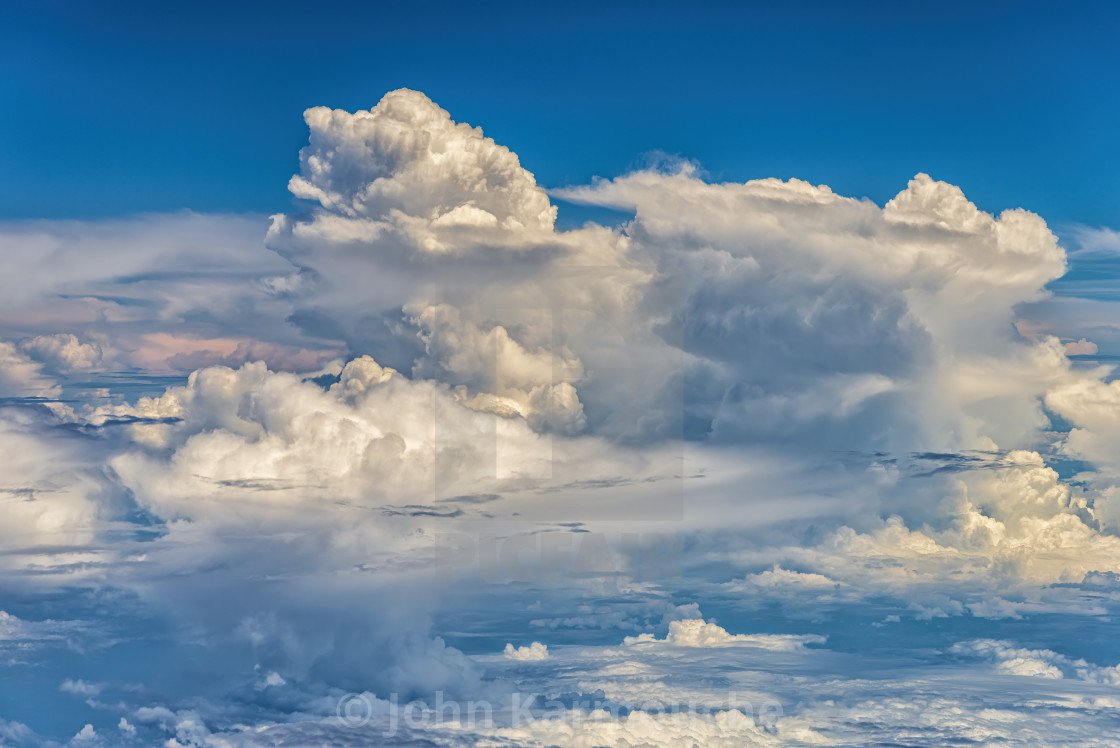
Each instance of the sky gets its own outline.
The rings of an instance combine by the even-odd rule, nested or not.
[[[93,218],[172,210],[273,213],[290,207],[285,185],[305,136],[300,113],[311,105],[368,110],[388,89],[419,89],[515,151],[544,187],[553,188],[626,173],[656,151],[696,160],[718,181],[792,176],[885,203],[918,170],[958,185],[986,211],[1026,206],[1054,222],[1111,225],[1120,206],[1115,123],[1120,115],[1112,40],[1120,12],[1110,3],[996,2],[987,3],[695,3],[686,12],[671,3],[568,3],[563,10],[521,2],[474,5],[446,3],[66,3],[11,4],[6,10],[0,52],[7,74],[0,83],[1,215],[7,217]]]
[[[0,108],[0,746],[501,746],[1114,745],[1120,741],[1120,381],[1120,185],[1117,181],[1115,9],[1104,5],[819,3],[569,6],[486,5],[46,3],[4,9]]]

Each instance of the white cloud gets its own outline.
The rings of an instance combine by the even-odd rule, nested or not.
[[[103,555],[96,546],[98,522],[109,519],[119,507],[119,491],[103,472],[104,443],[75,434],[63,439],[56,417],[48,411],[33,407],[10,407],[0,409],[0,453],[4,454],[0,491],[4,520],[0,525],[0,540],[7,553],[0,557],[0,569],[35,568],[47,573],[53,566],[61,573],[73,575],[70,581],[95,572],[88,564],[96,562]]]
[[[20,342],[21,349],[53,371],[61,373],[83,372],[101,367],[104,353],[97,343],[84,343],[75,335],[68,333],[57,334],[37,336]]]
[[[1080,340],[1067,342],[1063,345],[1066,355],[1091,355],[1096,354],[1099,350],[1097,344],[1090,341],[1083,337]]]
[[[637,210],[630,229],[634,250],[653,256],[664,279],[653,297],[678,327],[681,344],[696,360],[694,377],[715,387],[714,433],[730,438],[779,436],[809,441],[815,432],[892,448],[969,448],[1024,438],[1041,423],[1034,400],[1060,366],[1063,357],[1036,353],[1008,332],[1015,304],[1041,297],[1043,284],[1064,272],[1064,254],[1040,218],[1021,211],[1008,211],[997,219],[978,211],[956,188],[921,175],[883,209],[798,181],[760,180],[743,184],[707,184],[686,171],[669,175],[644,172],[560,192],[566,199]],[[874,431],[893,434],[887,441]]]
[[[1094,468],[1079,476],[1095,490],[1092,503],[1094,516],[1113,532],[1120,526],[1120,459],[1115,446],[1120,438],[1120,383],[1114,380],[1106,383],[1090,375],[1070,379],[1046,393],[1046,405],[1055,412],[1072,423],[1073,427],[1063,439],[1061,447],[1068,456],[1088,461]]]
[[[317,201],[322,208],[354,220],[384,221],[416,239],[419,248],[428,251],[448,250],[446,231],[492,229],[496,226],[551,230],[556,211],[531,174],[522,168],[516,155],[468,125],[453,122],[448,114],[419,92],[403,89],[389,93],[370,111],[352,113],[320,107],[307,110],[304,117],[311,131],[311,143],[300,152],[301,173],[290,180],[290,190],[299,198]]]
[[[777,589],[788,588],[803,589],[822,592],[831,591],[846,585],[819,574],[801,572],[783,569],[778,564],[771,569],[748,576],[744,582],[744,586],[766,589]]]
[[[7,743],[15,746],[28,745],[32,745],[40,743],[41,739],[25,724],[0,718],[0,739],[2,739]]]
[[[505,728],[496,731],[496,737],[517,741],[532,741],[542,745],[564,745],[590,748],[601,745],[635,748],[642,746],[686,746],[699,745],[727,748],[735,746],[773,746],[787,744],[789,739],[823,742],[823,738],[808,728],[793,729],[782,739],[767,733],[751,718],[736,710],[724,711],[711,715],[671,715],[651,714],[638,710],[621,719],[613,719],[607,714],[594,712],[578,720],[571,717],[539,720],[527,728]]]
[[[13,398],[31,398],[35,397],[48,398],[58,397],[61,393],[61,388],[55,381],[44,373],[42,364],[33,360],[14,345],[0,341],[0,397]]]
[[[1106,370],[1074,367],[1066,356],[1094,344],[1015,332],[1018,311],[1065,270],[1065,254],[1041,218],[1020,210],[984,214],[955,187],[921,174],[884,207],[793,179],[709,185],[692,170],[645,171],[558,192],[569,200],[635,211],[623,227],[556,231],[550,201],[515,155],[413,91],[394,91],[368,112],[309,109],[311,139],[290,190],[314,204],[305,215],[275,216],[263,249],[256,220],[185,215],[103,224],[37,223],[3,227],[4,255],[15,263],[1,290],[0,397],[59,397],[70,378],[124,365],[144,372],[194,369],[186,384],[134,402],[80,402],[73,409],[18,405],[0,412],[5,568],[20,570],[19,591],[85,584],[82,601],[122,600],[168,624],[187,648],[205,644],[217,708],[179,682],[177,700],[131,708],[119,732],[161,731],[181,745],[248,744],[274,736],[326,743],[338,691],[504,697],[512,686],[486,668],[527,670],[544,696],[599,693],[610,699],[702,700],[721,709],[683,720],[637,707],[624,720],[592,720],[588,709],[565,707],[565,717],[473,734],[417,730],[436,742],[504,740],[572,745],[771,745],[857,739],[859,730],[888,741],[1009,739],[1025,713],[1027,743],[1054,737],[1053,713],[1029,712],[1027,705],[1104,706],[1115,669],[994,639],[950,650],[967,673],[951,683],[899,666],[877,682],[850,679],[866,661],[822,648],[824,633],[734,634],[699,615],[710,594],[733,615],[770,609],[815,627],[857,610],[884,635],[938,617],[979,628],[1021,624],[1037,612],[1109,615],[1116,595],[1085,583],[1120,571],[1119,391]],[[645,533],[669,494],[680,508],[668,532],[685,541],[674,575],[628,581],[613,563],[656,554],[625,539],[601,573],[495,583],[431,578],[441,533],[459,533],[477,541],[464,569],[482,569],[497,542]],[[4,654],[64,640],[68,630],[0,615]],[[1046,464],[1051,412],[1075,424],[1060,448],[1092,465],[1074,484]],[[451,637],[491,636],[500,619],[504,636],[547,639],[473,659]],[[726,699],[731,690],[798,710],[766,726]],[[1014,691],[1005,701],[967,689],[977,669]],[[554,646],[544,634],[584,641],[631,630],[623,646]],[[62,691],[92,699],[105,685],[65,680]],[[1091,713],[1069,741],[1102,735]],[[518,564],[506,547],[491,562],[503,572]],[[215,735],[235,724],[274,724],[270,729]],[[458,605],[478,615],[449,625]]]
[[[512,644],[507,643],[503,653],[505,657],[512,660],[521,661],[536,662],[546,660],[550,657],[547,646],[538,642],[534,642],[527,646],[523,646],[515,648]]]
[[[85,698],[93,698],[99,695],[102,689],[101,685],[86,682],[80,679],[76,680],[67,679],[62,682],[59,688],[61,691]]]
[[[583,375],[582,364],[568,350],[562,349],[554,353],[542,347],[529,351],[513,339],[504,327],[496,325],[485,331],[463,319],[457,309],[444,304],[416,311],[411,320],[419,327],[419,337],[424,343],[427,356],[414,370],[415,374],[466,386],[475,391],[472,397],[462,400],[471,407],[503,414],[512,411],[525,417],[531,426],[538,430],[552,430],[564,433],[577,433],[585,424],[583,409],[575,389],[569,382],[581,379]]]
[[[956,644],[949,650],[952,654],[962,657],[973,657],[990,661],[998,673],[1053,679],[1072,678],[1108,685],[1120,685],[1120,666],[1102,666],[1091,664],[1082,659],[1074,659],[1047,649],[1028,649],[1016,647],[1009,642],[992,640],[975,640]]]
[[[0,663],[10,667],[33,661],[43,654],[43,650],[52,647],[65,650],[80,649],[96,641],[95,637],[88,636],[90,626],[85,622],[78,620],[28,620],[0,610]],[[96,687],[79,681],[75,682],[67,680],[59,690],[73,694],[90,696],[96,693],[79,693]]]
[[[234,370],[218,367],[195,372],[185,387],[171,389],[158,399],[142,399],[136,406],[104,409],[103,414],[181,419],[177,422],[131,425],[139,443],[175,450],[170,460],[138,451],[113,459],[113,469],[144,503],[166,517],[218,517],[226,513],[233,522],[246,510],[277,521],[283,512],[343,500],[371,508],[426,503],[444,497],[483,492],[500,477],[530,476],[550,467],[553,454],[521,419],[480,414],[458,403],[450,390],[430,381],[410,380],[363,357],[346,365],[337,384],[327,391],[294,375],[270,372],[260,363]]]
[[[625,644],[633,646],[662,642],[679,647],[722,647],[740,645],[778,651],[793,651],[802,649],[808,644],[822,644],[826,641],[825,637],[817,635],[730,634],[720,626],[700,619],[670,621],[666,639],[657,641],[652,634],[643,634],[637,637],[626,637]]]
[[[532,401],[561,403],[561,410],[532,420],[535,427],[566,431],[582,428],[645,439],[680,433],[682,386],[686,428],[722,439],[809,442],[900,450],[1024,446],[1046,421],[1036,399],[1067,370],[1057,341],[1023,342],[1011,329],[1015,306],[1044,297],[1044,285],[1065,271],[1065,254],[1040,218],[1021,210],[1006,211],[997,218],[978,210],[956,187],[919,175],[883,209],[798,180],[708,185],[687,168],[673,174],[642,172],[556,193],[569,200],[634,209],[637,217],[621,233],[594,228],[555,232],[546,196],[512,154],[414,92],[397,90],[369,112],[308,110],[312,136],[291,186],[295,194],[319,203],[310,216],[275,217],[268,244],[318,278],[301,298],[298,325],[345,337],[352,347],[394,367],[465,384],[479,407],[527,409]],[[435,252],[452,255],[439,262],[408,258]],[[339,226],[367,226],[365,234]]]
[[[104,745],[104,741],[91,724],[86,724],[70,741],[68,745],[77,748],[81,746],[100,746]]]
[[[818,648],[768,650],[750,647],[699,648],[690,658],[668,653],[664,646],[568,647],[534,669],[519,669],[518,691],[500,701],[487,717],[471,722],[461,708],[459,718],[430,711],[413,713],[410,723],[380,700],[370,698],[367,724],[342,727],[336,718],[214,734],[215,744],[251,745],[282,744],[490,745],[502,740],[522,744],[589,746],[794,745],[911,742],[999,742],[1011,745],[1109,745],[1117,736],[1110,712],[1119,703],[1112,694],[1115,668],[1099,667],[1047,650],[1028,650],[1000,640],[961,641],[932,661],[879,663],[873,672],[857,667],[855,657]],[[565,704],[562,693],[578,693],[576,704]],[[519,712],[516,725],[508,708],[511,702]]]

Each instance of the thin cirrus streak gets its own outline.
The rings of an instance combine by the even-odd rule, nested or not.
[[[1119,594],[1120,390],[1091,340],[1045,311],[1071,260],[1042,219],[1024,209],[984,214],[955,187],[920,173],[883,207],[798,180],[710,184],[686,161],[546,193],[514,154],[415,91],[397,90],[368,111],[307,110],[310,139],[289,186],[304,212],[263,217],[180,214],[98,224],[27,222],[0,227],[5,263],[0,374],[5,613],[0,613],[0,656],[22,685],[8,687],[0,737],[9,743],[232,745],[777,745],[976,741],[1057,745],[1113,744],[1119,650],[1100,640]],[[555,202],[621,210],[627,221],[559,229]]]

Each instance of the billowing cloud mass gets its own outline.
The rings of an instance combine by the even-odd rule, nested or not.
[[[11,272],[0,278],[0,497],[4,502],[0,665],[27,687],[0,721],[0,743],[96,745],[783,745],[948,742],[1066,745],[1114,744],[1118,647],[1100,640],[1120,602],[1120,387],[1099,352],[1109,339],[1059,316],[1039,322],[1071,262],[1107,255],[1108,232],[1085,233],[1083,248],[1068,255],[1042,218],[1023,209],[984,213],[956,187],[920,173],[883,206],[794,179],[711,184],[686,162],[546,192],[514,153],[414,91],[395,90],[369,111],[307,110],[310,138],[288,187],[303,208],[265,218],[178,214],[104,223],[28,222],[0,226],[0,249]],[[610,208],[628,216],[618,224],[558,229],[557,212],[574,203]]]
[[[722,647],[736,645],[750,646],[776,650],[798,650],[808,643],[824,643],[825,638],[817,635],[732,635],[718,625],[698,619],[670,621],[667,636],[664,640],[656,640],[652,634],[643,634],[636,637],[626,637],[625,644],[633,646],[656,643],[662,641],[670,645],[682,647]]]

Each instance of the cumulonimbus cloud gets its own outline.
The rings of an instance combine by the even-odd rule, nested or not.
[[[1119,570],[1120,395],[1106,368],[1073,365],[1059,337],[1021,335],[1014,325],[1021,305],[1042,299],[1066,266],[1066,255],[1042,219],[1022,209],[989,216],[953,186],[920,173],[884,207],[795,179],[713,185],[687,166],[643,171],[553,192],[563,200],[632,211],[623,225],[556,229],[556,207],[515,154],[414,91],[401,90],[364,113],[314,108],[305,114],[312,135],[289,187],[307,210],[273,217],[266,237],[247,239],[252,219],[152,216],[113,229],[129,240],[116,255],[106,228],[18,226],[2,235],[34,281],[20,289],[8,278],[0,359],[0,437],[9,520],[0,535],[27,548],[1,562],[36,579],[121,589],[244,657],[223,660],[223,677],[318,714],[332,688],[504,694],[471,658],[435,635],[442,601],[457,585],[428,575],[444,534],[492,533],[492,547],[539,551],[557,537],[610,532],[601,509],[609,500],[641,528],[670,486],[688,500],[676,526],[684,540],[676,581],[573,575],[555,586],[560,611],[525,613],[533,632],[614,627],[635,632],[621,651],[668,658],[679,650],[751,649],[797,657],[822,634],[735,634],[699,618],[694,598],[729,595],[745,606],[827,607],[889,601],[887,623],[958,615],[1003,622],[1042,612],[1100,613],[1086,590]],[[95,395],[62,404],[74,381],[116,367],[145,372],[194,369],[187,380],[140,399]],[[955,651],[1005,670],[1020,659],[1049,673],[1079,668],[1077,660],[989,643]],[[763,735],[727,709],[721,719],[691,722],[674,733],[692,739]],[[652,741],[668,726],[645,714],[586,734]],[[536,641],[505,656],[545,668],[559,660],[558,649]],[[615,595],[660,612],[645,618],[581,602]],[[1046,463],[1056,454],[1085,462],[1075,483]],[[52,278],[38,275],[50,251],[76,261]],[[545,723],[509,739],[575,734]],[[157,730],[155,712],[133,712],[123,724]],[[183,707],[165,719],[168,725],[207,721]],[[550,503],[578,513],[563,523],[538,511]],[[81,256],[92,245],[109,259],[99,264]],[[495,549],[495,568],[514,558]]]

